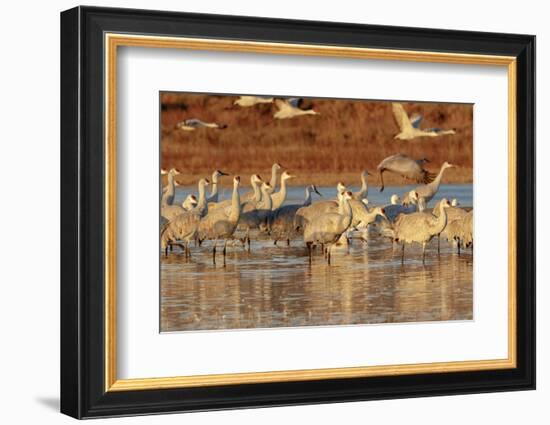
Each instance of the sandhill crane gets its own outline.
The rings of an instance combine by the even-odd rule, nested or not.
[[[168,254],[168,248],[175,244],[180,245],[184,250],[186,257],[190,257],[190,241],[195,239],[201,219],[200,213],[195,209],[184,211],[171,219],[163,225],[160,236],[161,248],[164,252],[166,257]]]
[[[230,208],[219,209],[213,212],[202,219],[199,225],[199,232],[205,232],[204,236],[214,240],[212,252],[213,258],[213,262],[215,265],[217,244],[219,239],[224,239],[223,251],[224,267],[226,258],[226,248],[228,240],[232,238],[239,221],[241,210],[241,203],[238,190],[240,183],[240,177],[236,176],[233,180],[233,190]]]
[[[217,170],[213,172],[212,177],[212,187],[211,192],[209,197],[208,195],[207,201],[208,203],[213,202],[218,202],[218,178],[223,176],[227,176],[228,174],[223,172],[219,170]]]
[[[353,193],[353,198],[360,201],[361,200],[367,198],[368,194],[368,176],[370,175],[368,171],[364,170],[361,174],[361,179],[362,185],[360,190],[356,192]]]
[[[199,180],[198,185],[199,196],[197,206],[192,210],[199,214],[200,217],[204,217],[208,211],[208,207],[206,201],[205,191],[205,187],[210,183],[208,179],[203,178]],[[161,205],[161,215],[167,219],[170,220],[183,213],[186,211],[182,205]]]
[[[473,209],[465,215],[462,220],[462,226],[461,231],[459,235],[459,243],[462,243],[462,247],[468,247],[472,246],[473,250],[474,223],[473,216]]]
[[[261,197],[260,189],[260,185],[263,181],[260,175],[256,174],[251,176],[251,182],[252,190],[244,193],[241,197],[241,202],[247,201],[253,199],[259,201]],[[272,168],[272,174],[273,170],[277,164],[274,164]],[[276,178],[275,181],[276,183]]]
[[[273,190],[277,189],[278,177],[278,173],[283,167],[278,163],[274,163],[272,166],[270,184]]]
[[[417,207],[415,205],[418,201],[418,194],[414,191],[410,191],[408,195],[411,200],[411,205],[404,205],[400,204],[400,200],[397,194],[392,195],[390,201],[390,205],[385,206],[384,209],[386,213],[387,219],[391,222],[395,221],[399,214],[407,214],[412,213],[417,211]]]
[[[274,119],[287,119],[303,115],[318,115],[320,114],[312,109],[303,110],[299,107],[302,101],[302,98],[291,98],[283,100],[279,99],[274,100],[278,110],[274,115]]]
[[[461,229],[462,225],[462,220],[467,213],[464,209],[452,205],[452,202],[450,207],[446,209],[447,216],[447,220],[448,224],[442,233],[438,237],[438,254],[440,251],[440,240],[441,236],[445,237],[449,242],[455,241]],[[439,216],[440,205],[442,201],[440,199],[435,205],[432,211],[435,216]],[[461,223],[453,223],[456,221]]]
[[[462,219],[448,220],[447,224],[444,230],[440,236],[445,236],[448,242],[456,246],[458,255],[460,255],[460,244],[459,239],[462,229]]]
[[[456,133],[455,129],[445,130],[437,128],[420,129],[420,123],[422,119],[422,115],[417,115],[411,120],[404,109],[402,104],[393,102],[392,107],[394,117],[399,127],[400,131],[393,139],[408,140],[424,136],[433,137],[445,135],[451,135]]]
[[[438,191],[443,175],[443,174],[446,169],[456,167],[456,166],[448,162],[444,162],[438,174],[432,182],[424,185],[419,186],[414,189],[417,193],[420,198],[424,198],[427,203],[433,198]],[[404,197],[403,202],[405,204],[409,204],[410,202],[408,195]]]
[[[329,200],[319,201],[307,206],[302,207],[297,210],[295,216],[294,227],[296,231],[302,231],[304,227],[308,220],[317,215],[321,213],[332,211],[338,208],[341,199],[342,193],[346,191],[346,187],[342,182],[338,182],[337,187],[337,200]]]
[[[250,229],[257,229],[267,228],[267,222],[270,216],[272,208],[272,200],[270,195],[271,187],[270,183],[263,182],[261,188],[261,199],[259,202],[249,201],[242,205],[242,211],[239,220],[238,229],[247,231],[243,240],[248,245],[248,249],[250,252]]]
[[[425,249],[426,245],[434,236],[438,235],[444,230],[447,223],[447,218],[446,209],[451,205],[445,197],[440,203],[438,216],[425,212],[418,212],[410,214],[403,214],[399,215],[393,226],[395,237],[395,242],[400,242],[402,245],[402,250],[401,261],[404,262],[405,244],[415,242],[422,244],[422,260],[425,264]]]
[[[457,219],[462,219],[467,213],[468,212],[461,208],[456,206],[452,206],[450,203],[450,207],[446,210],[448,221],[451,221]],[[433,212],[434,215],[437,216],[439,215],[440,205],[443,200],[440,200],[434,205]]]
[[[239,99],[235,100],[233,104],[236,105],[243,107],[250,107],[259,104],[273,103],[274,99],[273,97],[251,96],[240,96]]]
[[[281,187],[279,191],[271,195],[272,203],[272,210],[276,210],[278,208],[282,206],[286,198],[286,181],[295,177],[286,171],[285,170],[281,176]]]
[[[312,192],[322,196],[320,192],[317,189],[315,185],[308,185],[305,190],[305,201],[301,204],[286,205],[274,210],[269,220],[269,228],[270,234],[276,246],[277,241],[286,237],[287,241],[287,245],[290,245],[290,238],[295,232],[295,228],[294,223],[296,212],[299,208],[311,205],[312,199]]]
[[[257,174],[255,174],[250,177],[250,183],[253,190],[244,195],[240,197],[241,203],[256,202],[260,202],[261,198],[260,184],[263,182],[262,178]],[[231,204],[231,200],[226,200],[216,203],[212,203],[208,204],[208,208],[211,210],[219,208],[228,208]]]
[[[381,184],[380,191],[381,193],[384,189],[383,173],[387,171],[397,174],[404,178],[418,183],[422,183],[426,184],[431,182],[435,178],[435,174],[429,172],[422,167],[424,163],[428,162],[428,160],[424,158],[416,160],[402,154],[396,154],[386,158],[379,163],[377,167],[380,176]]]
[[[184,201],[182,202],[182,206],[184,210],[188,211],[192,209],[196,206],[198,202],[196,197],[192,194],[188,194]]]
[[[274,163],[272,166],[270,183],[274,191],[277,186],[278,180],[278,173],[282,168],[282,166],[278,163]],[[254,191],[248,191],[241,196],[241,200],[244,201],[248,200],[254,197],[256,197],[256,192]]]
[[[460,255],[461,247],[469,247],[473,241],[473,211],[467,212],[464,211],[464,214],[460,215],[453,219],[449,215],[447,226],[441,235],[446,237],[449,242],[456,245],[458,255]],[[452,210],[453,208],[448,209]]]
[[[163,190],[163,194],[161,200],[161,205],[172,205],[174,200],[175,194],[175,176],[180,174],[180,171],[176,168],[171,168],[167,173],[168,183],[165,190]]]
[[[195,118],[187,119],[176,124],[176,128],[181,130],[188,131],[193,131],[200,128],[204,128],[219,129],[221,130],[227,128],[227,124],[220,124],[213,122],[206,122]]]
[[[326,245],[327,261],[330,266],[331,260],[331,253],[333,245],[337,242],[350,226],[352,221],[352,209],[349,202],[353,197],[352,193],[348,191],[343,194],[339,207],[337,212],[331,212],[318,215],[306,223],[304,230],[304,241],[308,249],[309,259],[311,264],[311,251],[313,245],[319,244]]]
[[[299,231],[305,227],[309,221],[322,214],[337,212],[341,203],[342,194],[339,194],[338,201],[331,200],[318,202],[314,203],[308,207],[303,207],[298,209],[295,215],[294,227],[296,231]],[[353,218],[351,227],[366,228],[369,224],[373,223],[378,215],[383,215],[383,209],[379,207],[369,209],[365,203],[352,198],[349,202],[350,207],[353,212]]]

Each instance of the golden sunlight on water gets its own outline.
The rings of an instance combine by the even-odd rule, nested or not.
[[[201,248],[192,248],[192,257],[187,260],[177,247],[167,258],[161,256],[161,332],[177,331],[281,327],[435,321],[452,320],[471,320],[473,316],[472,254],[469,248],[459,256],[447,242],[441,242],[441,254],[437,255],[437,239],[432,240],[426,252],[426,265],[421,264],[421,247],[408,245],[406,249],[405,263],[401,265],[400,248],[393,250],[390,242],[372,233],[367,245],[355,240],[349,249],[334,250],[331,267],[326,264],[320,249],[316,250],[310,267],[307,252],[301,240],[292,240],[290,248],[280,241],[277,247],[267,238],[252,240],[252,250],[249,254],[239,244],[228,248],[226,267],[219,249],[216,266],[212,261],[211,242],[205,242]]]

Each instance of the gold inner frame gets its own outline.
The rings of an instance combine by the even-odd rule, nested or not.
[[[345,47],[333,46],[202,39],[105,33],[105,47],[105,199],[105,391],[121,391],[261,383],[412,374],[505,369],[516,367],[516,260],[517,256],[516,219],[516,58],[512,56],[502,56]],[[117,356],[116,309],[116,207],[116,147],[117,49],[121,46],[201,50],[332,57],[419,62],[503,66],[507,68],[508,76],[508,297],[508,357],[504,359],[463,361],[353,367],[238,373],[188,376],[118,379],[116,369]]]

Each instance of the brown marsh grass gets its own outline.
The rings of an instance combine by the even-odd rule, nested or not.
[[[427,168],[436,171],[445,160],[459,166],[445,173],[444,181],[450,183],[472,183],[473,151],[473,106],[468,104],[418,103],[403,103],[408,114],[419,113],[423,115],[422,127],[455,128],[457,134],[432,138],[424,137],[408,141],[394,140],[398,128],[393,116],[391,102],[306,98],[304,108],[314,107],[321,115],[299,117],[283,120],[274,120],[273,113],[277,110],[274,104],[257,105],[248,109],[232,105],[237,96],[225,96],[200,94],[161,93],[161,164],[163,168],[178,167],[183,173],[177,177],[181,184],[195,183],[200,176],[208,176],[216,169],[246,177],[253,173],[260,173],[269,178],[271,163],[278,162],[298,177],[291,184],[314,183],[320,185],[332,185],[339,181],[358,185],[360,172],[366,169],[375,175],[377,164],[387,156],[400,152],[415,158],[429,158]],[[176,129],[176,123],[188,118],[196,118],[228,125],[225,130],[199,129],[189,132]],[[388,176],[388,183],[403,183],[402,178]],[[230,185],[230,179],[223,179],[225,184]],[[375,184],[378,176],[370,180]]]

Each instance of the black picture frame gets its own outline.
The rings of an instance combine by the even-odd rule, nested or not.
[[[88,7],[77,7],[61,13],[61,365],[61,412],[76,418],[81,418],[306,404],[535,389],[535,37],[527,35],[488,33],[244,17]],[[322,45],[513,56],[517,58],[517,359],[517,367],[512,369],[358,378],[134,391],[106,392],[104,382],[104,248],[104,145],[104,32],[130,33]]]

